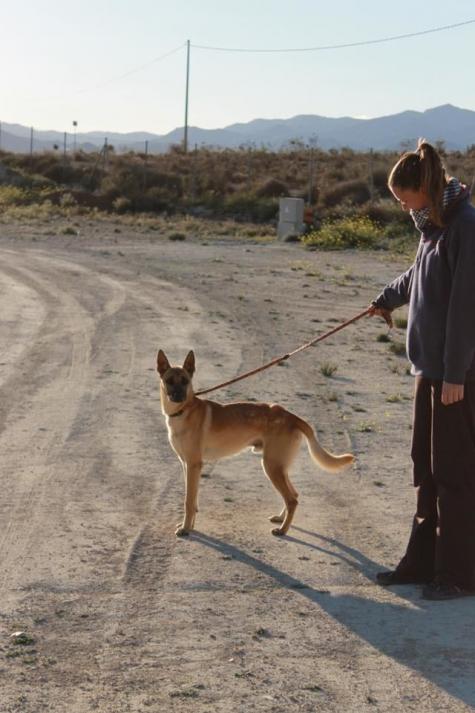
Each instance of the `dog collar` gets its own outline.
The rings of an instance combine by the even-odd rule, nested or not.
[[[183,408],[175,413],[171,414],[167,414],[169,418],[177,417],[183,414],[185,410],[185,407],[183,407]]]

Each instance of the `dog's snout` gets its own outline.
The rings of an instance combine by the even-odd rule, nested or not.
[[[177,403],[183,402],[186,400],[188,391],[189,381],[184,375],[181,370],[177,369],[170,373],[164,381],[164,383],[166,390],[167,396],[172,402]]]
[[[185,400],[186,396],[186,392],[182,389],[174,389],[169,392],[169,397],[171,401],[176,402],[181,402]]]

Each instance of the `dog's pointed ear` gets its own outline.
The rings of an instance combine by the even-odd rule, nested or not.
[[[160,348],[157,355],[157,371],[162,377],[170,367],[169,362],[164,352]]]
[[[191,378],[193,376],[195,369],[195,359],[194,352],[191,350],[188,354],[185,360],[183,365],[183,369],[187,371]]]

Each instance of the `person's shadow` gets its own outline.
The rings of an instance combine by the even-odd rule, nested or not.
[[[475,617],[475,596],[444,602],[432,602],[421,599],[419,590],[412,586],[397,587],[397,596],[411,602],[410,606],[393,602],[383,602],[348,594],[332,594],[326,591],[319,591],[281,570],[260,560],[255,556],[229,543],[196,531],[191,535],[194,540],[265,574],[285,588],[289,588],[314,603],[355,634],[365,640],[383,654],[416,671],[445,691],[470,706],[475,706],[475,639],[472,628]],[[310,542],[291,536],[285,538],[302,546],[332,555],[353,567],[368,579],[373,580],[377,570],[383,569],[356,549],[336,540],[293,526],[292,531],[299,531],[312,538],[316,542]]]

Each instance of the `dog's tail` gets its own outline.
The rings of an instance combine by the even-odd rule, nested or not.
[[[303,419],[296,417],[298,430],[299,429],[307,439],[307,444],[309,452],[313,460],[323,469],[330,472],[337,472],[347,467],[355,460],[353,454],[334,455],[324,449],[317,439],[314,431],[310,425]]]

